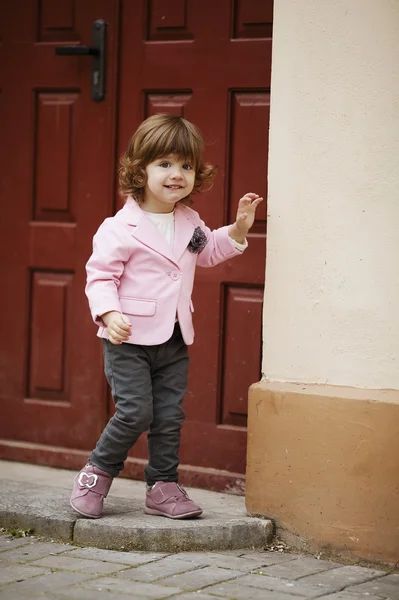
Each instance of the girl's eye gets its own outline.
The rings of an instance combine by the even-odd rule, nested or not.
[[[170,163],[166,161],[163,162],[159,164],[161,165],[158,166],[165,168],[169,167],[170,165]]]
[[[192,170],[193,167],[192,166],[188,164],[184,164],[183,167],[183,169],[188,170]]]

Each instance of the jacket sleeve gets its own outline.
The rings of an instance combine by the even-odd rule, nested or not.
[[[105,220],[98,230],[93,239],[93,251],[86,265],[87,280],[85,290],[93,320],[98,326],[105,326],[100,315],[113,310],[121,312],[118,290],[124,267],[130,256],[130,248],[129,239],[126,233],[120,230],[113,218]]]
[[[203,251],[198,254],[197,265],[203,267],[211,267],[231,258],[242,254],[242,251],[235,247],[233,241],[228,232],[229,226],[225,226],[211,231],[202,220],[199,225],[206,235],[208,241]]]

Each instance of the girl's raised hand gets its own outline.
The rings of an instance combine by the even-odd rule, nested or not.
[[[241,229],[247,233],[254,223],[256,208],[262,201],[264,199],[257,194],[253,193],[246,193],[239,201],[236,219],[236,225]]]
[[[249,230],[253,225],[255,218],[256,209],[263,199],[262,197],[255,193],[247,193],[239,200],[235,224],[230,226],[229,235],[239,243],[243,242]]]

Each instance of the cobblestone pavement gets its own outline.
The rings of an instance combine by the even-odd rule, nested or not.
[[[318,598],[325,600],[399,600],[399,574],[376,569],[330,562],[305,555],[265,551],[250,551],[246,550],[225,552],[169,554],[113,551],[94,548],[81,548],[30,537],[13,537],[7,534],[0,534],[0,598],[6,600],[24,600],[28,598],[100,600],[165,599],[172,600],[286,600]]]

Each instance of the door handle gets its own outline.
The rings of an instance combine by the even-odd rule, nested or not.
[[[66,45],[64,46],[60,46],[56,47],[55,52],[58,55],[99,55],[99,50],[93,47],[80,45]]]
[[[100,19],[93,22],[92,31],[92,46],[74,45],[64,45],[56,46],[55,51],[55,55],[68,56],[73,56],[92,55],[92,99],[97,102],[102,101],[105,97],[105,80],[106,58],[106,31],[107,25],[104,20]]]

